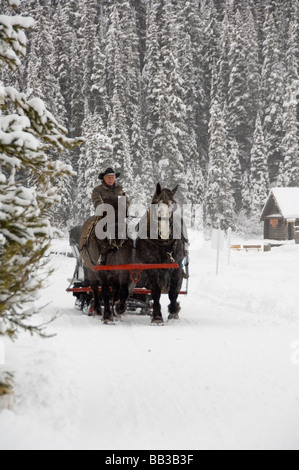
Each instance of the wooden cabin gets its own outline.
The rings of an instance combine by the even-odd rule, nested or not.
[[[299,243],[299,188],[273,188],[270,193],[262,213],[261,219],[264,223],[264,238],[266,239],[283,241],[290,240],[295,240],[298,245]]]

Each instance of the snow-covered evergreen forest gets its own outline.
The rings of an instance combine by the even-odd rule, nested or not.
[[[299,0],[22,0],[18,14],[30,15],[37,21],[29,34],[27,57],[20,70],[13,72],[6,69],[2,72],[2,81],[26,93],[28,99],[32,96],[42,98],[51,112],[69,131],[71,137],[85,136],[87,143],[63,154],[64,162],[72,165],[77,174],[61,184],[62,204],[55,208],[55,220],[60,226],[81,221],[92,213],[91,194],[100,171],[111,165],[121,171],[124,188],[133,200],[148,202],[157,181],[169,187],[180,184],[181,198],[186,202],[205,203],[206,222],[212,226],[220,217],[235,228],[249,220],[257,220],[270,186],[299,186],[298,130]],[[2,2],[2,13],[8,13],[6,2]]]

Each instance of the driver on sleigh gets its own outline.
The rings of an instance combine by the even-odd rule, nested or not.
[[[95,209],[95,210],[102,204],[107,204],[111,205],[116,209],[118,206],[118,201],[120,197],[126,197],[126,203],[127,215],[130,204],[129,200],[120,184],[117,184],[117,180],[120,176],[120,173],[116,173],[113,168],[107,168],[104,173],[100,173],[99,178],[101,180],[101,184],[96,187],[93,191],[92,195],[92,199]],[[188,269],[189,265],[188,250],[188,239],[187,235],[184,241],[186,246],[185,251],[186,258],[185,259],[185,270],[183,273],[183,277],[187,279],[189,278],[189,274]],[[187,234],[186,229],[184,229],[184,233]]]
[[[99,205],[104,204],[109,204],[115,207],[117,207],[119,197],[126,197],[126,195],[121,185],[117,184],[117,180],[120,176],[120,173],[116,173],[112,168],[107,168],[104,173],[100,173],[99,178],[102,183],[96,187],[93,191],[92,195],[92,199],[95,209],[96,210]],[[129,206],[129,202],[127,198],[127,210]]]

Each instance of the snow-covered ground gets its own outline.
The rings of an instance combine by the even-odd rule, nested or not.
[[[13,399],[0,403],[0,449],[293,449],[299,448],[299,246],[284,246],[269,253],[247,252],[233,252],[230,269],[226,263],[226,253],[221,254],[220,276],[215,276],[215,253],[206,242],[202,247],[198,234],[193,233],[191,250],[192,274],[189,297],[182,299],[181,321],[168,323],[163,327],[150,327],[150,318],[127,315],[113,327],[103,325],[99,319],[89,318],[74,309],[74,299],[65,290],[74,268],[74,260],[58,255],[52,256],[51,264],[56,270],[40,299],[40,305],[48,305],[40,316],[43,321],[58,313],[59,317],[48,329],[48,333],[57,332],[56,337],[46,340],[22,334],[16,343],[5,340],[6,364],[1,367],[15,373],[15,393]],[[67,242],[56,242],[54,250],[63,253]],[[167,298],[163,298],[164,317],[167,318]]]

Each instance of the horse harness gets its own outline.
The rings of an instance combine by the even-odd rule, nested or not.
[[[83,244],[80,248],[80,257],[82,260],[82,252],[85,251],[85,253],[88,257],[91,263],[91,265],[95,266],[94,262],[93,261],[90,256],[88,248],[91,236],[95,233],[95,229],[98,222],[103,218],[99,216],[98,216],[93,220],[92,220],[88,228],[86,236]],[[109,241],[109,246],[107,246],[107,251],[113,251],[121,249],[127,241],[127,239],[120,240],[119,242],[111,238],[106,237]],[[107,258],[108,253],[106,253],[104,257],[104,260],[102,255],[100,255],[100,257],[96,264],[98,265],[105,264],[106,264],[105,258]],[[109,235],[109,232],[107,232],[107,235]]]

